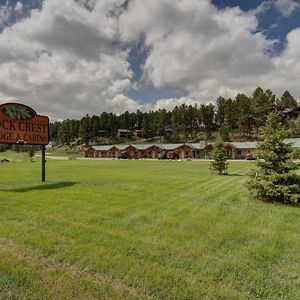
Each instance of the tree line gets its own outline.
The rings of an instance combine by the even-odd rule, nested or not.
[[[94,141],[104,135],[112,140],[117,139],[117,135],[118,129],[126,129],[130,131],[136,129],[141,130],[144,137],[156,135],[164,138],[164,141],[171,142],[196,141],[199,136],[199,132],[202,132],[201,139],[209,140],[212,136],[212,132],[218,130],[223,140],[225,141],[230,139],[230,135],[234,133],[238,134],[240,138],[249,139],[254,137],[258,134],[259,128],[265,124],[267,115],[271,112],[282,112],[287,109],[296,109],[300,103],[286,90],[280,98],[276,98],[275,94],[270,89],[264,90],[258,86],[254,91],[250,97],[242,93],[238,93],[235,98],[229,98],[219,97],[214,105],[212,104],[189,105],[183,104],[174,108],[173,110],[159,109],[155,111],[143,112],[139,110],[135,112],[125,112],[119,115],[112,113],[104,112],[100,115],[86,116],[79,120],[75,120],[67,119],[60,122],[55,122],[50,124],[50,140],[63,144],[69,144],[80,137],[86,144],[90,141]],[[289,124],[289,119],[285,124],[294,128],[298,128],[297,126]]]

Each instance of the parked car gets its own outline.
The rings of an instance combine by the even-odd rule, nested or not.
[[[169,159],[176,160],[174,159],[179,159],[179,156],[177,152],[173,151],[172,152],[168,152],[167,157]]]
[[[255,158],[253,154],[252,153],[248,153],[246,156],[246,160],[255,160]]]
[[[164,151],[160,152],[158,155],[158,159],[167,159],[167,153]]]
[[[128,153],[124,152],[120,152],[117,156],[118,159],[131,159],[131,157]]]

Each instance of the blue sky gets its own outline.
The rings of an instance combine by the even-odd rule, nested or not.
[[[300,89],[296,78],[300,75],[298,70],[300,30],[300,1],[296,0],[158,0],[131,0],[124,6],[124,0],[20,0],[0,1],[0,98],[12,101],[24,101],[54,118],[79,117],[87,113],[100,113],[104,111],[121,112],[125,110],[169,108],[185,103],[189,104],[215,101],[218,96],[232,97],[239,92],[249,94],[259,85],[265,88],[271,88],[279,97],[287,88],[296,98],[300,99]]]
[[[265,12],[258,15],[259,26],[259,30],[263,31],[269,38],[274,38],[279,40],[278,46],[276,47],[276,51],[281,51],[284,47],[286,34],[291,31],[291,30],[300,26],[300,9],[298,8],[294,10],[289,17],[285,17],[274,5],[270,5],[270,8],[265,11]],[[254,0],[214,0],[213,3],[217,6],[221,8],[228,7],[240,7],[242,10],[247,11],[252,10],[256,8],[264,2],[268,1]],[[270,1],[270,4],[274,3],[274,1]],[[299,1],[295,1],[295,3],[300,3]]]

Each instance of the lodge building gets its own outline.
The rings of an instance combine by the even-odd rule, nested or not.
[[[203,159],[209,159],[213,148],[213,143],[202,141],[197,143],[167,144],[129,144],[96,146],[92,146],[86,149],[85,153],[85,157],[96,158],[117,158],[119,153],[124,152],[128,153],[133,158],[157,158],[160,152],[175,152],[180,159],[196,158]],[[245,159],[248,154],[254,154],[257,146],[257,142],[229,142],[224,146],[230,159]],[[292,139],[286,139],[285,142],[292,143],[294,148],[300,149],[300,138],[294,138]]]
[[[157,158],[160,152],[175,152],[180,159],[196,158],[203,159],[209,159],[213,148],[213,144],[203,141],[198,143],[167,144],[135,144],[123,145],[125,144],[117,145],[93,146],[86,149],[85,153],[85,157],[96,158],[117,158],[119,153],[124,152],[128,153],[133,158]],[[230,142],[225,145],[225,148],[230,159],[245,159],[248,154],[254,154],[257,146],[257,142]],[[292,143],[294,148],[300,149],[300,138],[284,140],[288,143]]]

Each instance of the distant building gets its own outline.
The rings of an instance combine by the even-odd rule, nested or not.
[[[173,129],[170,127],[165,127],[164,132],[165,135],[172,135],[173,133]]]
[[[117,135],[119,136],[117,137],[124,138],[128,138],[130,135],[130,131],[127,129],[118,129]]]
[[[160,152],[174,152],[182,159],[193,158],[206,159],[210,158],[213,148],[213,144],[203,141],[196,143],[185,143],[163,144],[128,144],[115,145],[93,146],[90,147],[85,150],[85,157],[98,158],[117,158],[119,153],[124,152],[128,153],[133,158],[157,158]],[[257,147],[257,142],[228,142],[225,146],[229,159],[245,159],[248,154],[255,154]],[[286,139],[285,142],[292,144],[293,148],[300,149],[300,138],[294,138],[292,139]]]
[[[105,138],[106,137],[110,136],[109,135],[107,131],[108,130],[99,130],[98,132],[98,136],[101,137]]]
[[[228,156],[229,157],[235,159],[245,159],[248,154],[254,154],[255,151],[257,147],[257,142],[231,142],[226,144],[226,148]]]
[[[134,129],[132,132],[132,136],[137,137],[142,137],[143,135],[143,131],[138,129]]]

